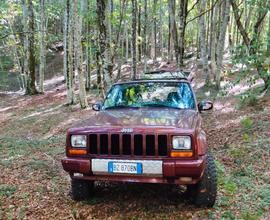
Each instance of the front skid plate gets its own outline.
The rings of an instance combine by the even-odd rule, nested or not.
[[[91,162],[92,172],[97,175],[99,174],[103,174],[108,173],[108,163],[111,162],[116,162],[141,163],[142,165],[142,175],[156,175],[160,176],[163,174],[162,169],[162,167],[163,165],[161,160],[127,160],[107,159],[92,159]]]

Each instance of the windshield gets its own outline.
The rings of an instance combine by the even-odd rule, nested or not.
[[[139,82],[141,83],[120,84],[113,86],[107,95],[104,104],[103,109],[121,108],[125,108],[127,107],[131,108],[152,107],[165,107],[181,109],[195,109],[195,103],[192,91],[189,84],[185,82]]]

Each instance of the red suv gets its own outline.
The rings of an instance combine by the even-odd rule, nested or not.
[[[143,79],[114,84],[109,91],[104,101],[93,105],[93,110],[97,111],[97,114],[73,128],[68,129],[66,141],[66,157],[62,159],[63,168],[71,175],[72,198],[76,200],[87,199],[91,194],[95,181],[113,181],[186,185],[193,202],[200,207],[212,207],[215,203],[217,191],[217,177],[214,159],[207,150],[206,136],[201,127],[202,123],[200,112],[211,109],[214,105],[209,101],[197,102],[189,81],[185,78],[176,76],[172,78],[152,79]]]

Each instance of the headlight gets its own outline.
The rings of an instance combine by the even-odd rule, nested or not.
[[[178,150],[191,150],[191,138],[188,136],[174,136],[173,139],[172,143],[173,145],[173,149]]]
[[[72,135],[71,138],[71,145],[72,147],[85,148],[86,146],[86,136],[84,135]]]

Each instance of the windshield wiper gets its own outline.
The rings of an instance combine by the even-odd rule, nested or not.
[[[140,107],[134,106],[122,105],[118,105],[116,106],[110,106],[105,108],[105,110],[110,109],[123,108],[132,108],[136,109]]]

